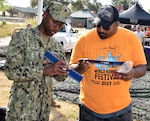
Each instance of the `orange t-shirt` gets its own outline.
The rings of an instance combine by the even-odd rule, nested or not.
[[[91,110],[99,114],[108,114],[121,110],[126,107],[131,103],[131,99],[129,91],[130,86],[131,82],[129,81],[124,81],[119,79],[115,79],[112,71],[117,70],[118,66],[111,67],[107,65],[98,64],[94,63],[96,64],[91,64],[90,68],[83,74],[83,79],[80,83],[80,99],[81,103],[82,103]],[[112,36],[106,39],[100,39],[95,28],[88,32],[88,33],[81,36],[79,38],[76,42],[73,49],[71,58],[70,63],[77,63],[79,58],[85,58],[97,60],[110,61],[118,62],[122,61],[124,62],[129,60],[133,61],[135,67],[136,66],[140,64],[146,64],[145,54],[144,53],[143,48],[136,35],[132,32],[123,28],[119,27],[116,33]]]

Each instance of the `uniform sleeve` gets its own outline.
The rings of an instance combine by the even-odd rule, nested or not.
[[[27,39],[27,35],[23,31],[15,33],[12,38],[8,48],[7,53],[5,67],[5,72],[8,79],[16,81],[28,81],[41,79],[43,75],[43,72],[42,65],[37,64],[39,65],[38,66],[36,65],[31,62],[25,62],[26,57],[28,53],[26,53]]]
[[[68,62],[68,61],[66,57],[65,52],[63,47],[56,39],[52,37],[49,44],[50,47],[49,50],[51,52],[57,57],[60,59],[58,60],[62,60],[66,61],[67,64]],[[52,76],[54,77],[56,81],[60,81],[60,82],[65,80],[67,77],[67,75],[54,75],[56,76]]]

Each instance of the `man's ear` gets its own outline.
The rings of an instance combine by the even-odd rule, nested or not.
[[[117,26],[119,26],[120,22],[121,21],[117,21]]]
[[[42,16],[44,17],[42,18],[45,18],[47,13],[45,11]]]

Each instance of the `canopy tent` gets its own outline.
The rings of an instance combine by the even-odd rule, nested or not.
[[[120,23],[129,24],[136,24],[145,25],[149,26],[150,24],[150,14],[148,13],[142,8],[140,6],[137,2],[136,4],[127,10],[123,12],[119,13],[119,17]]]
[[[70,17],[71,21],[71,25],[74,27],[81,27],[82,29],[82,27],[86,28],[90,28],[89,29],[93,27],[93,24],[94,18],[97,16],[91,12],[87,9],[83,9],[85,10],[80,10],[71,14]]]

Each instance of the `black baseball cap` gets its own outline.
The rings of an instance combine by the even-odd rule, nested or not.
[[[95,26],[99,25],[104,27],[107,28],[113,23],[119,20],[119,14],[117,9],[113,6],[109,5],[110,6],[106,6],[99,9],[97,13],[97,16],[94,21],[93,24],[97,25]]]

